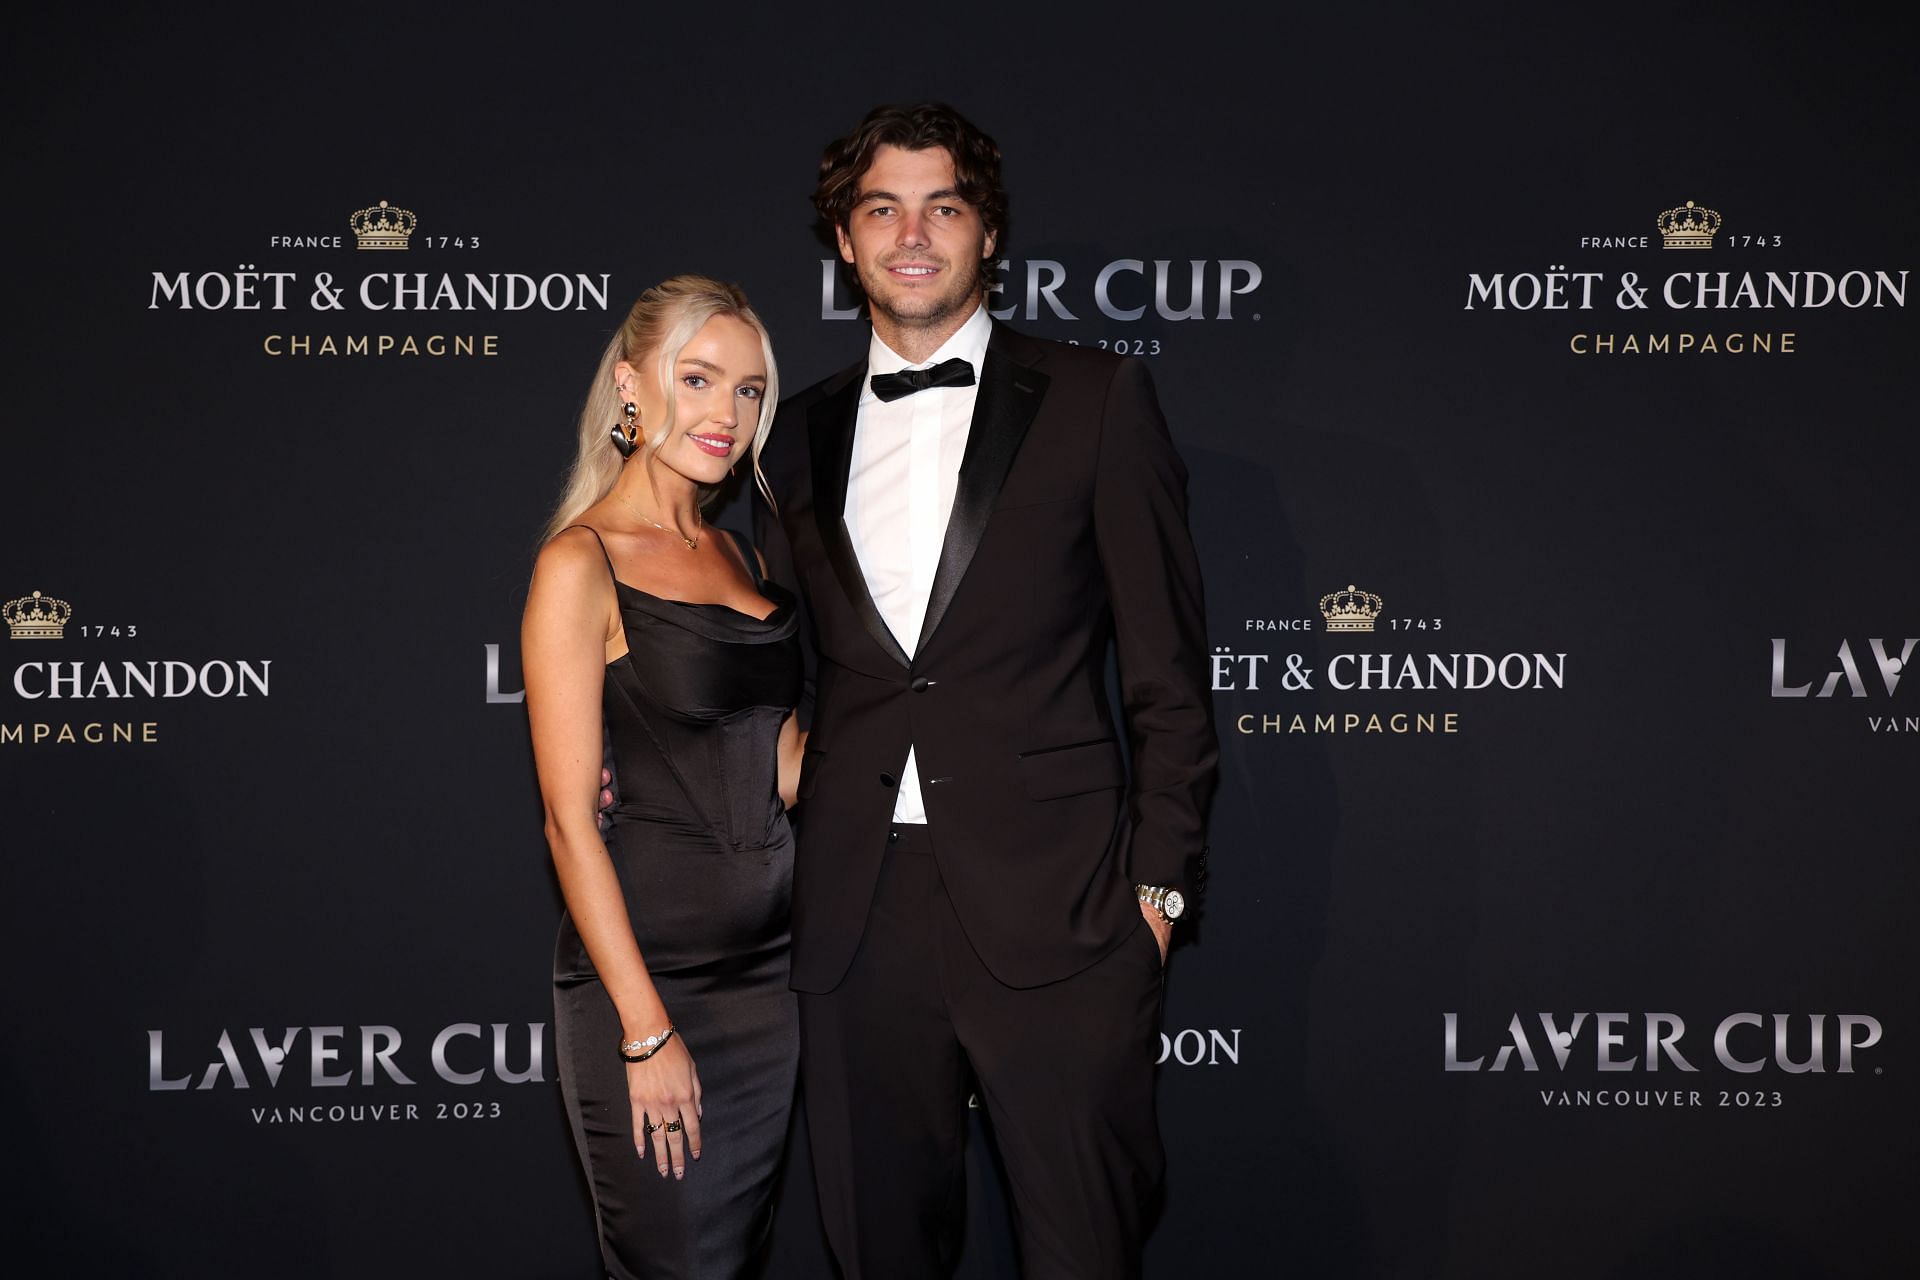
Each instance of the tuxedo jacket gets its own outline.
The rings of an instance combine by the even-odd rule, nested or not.
[[[761,457],[779,511],[756,508],[756,532],[773,578],[804,598],[816,657],[814,700],[799,789],[793,907],[793,987],[803,992],[828,992],[842,980],[858,945],[883,859],[901,771],[913,747],[940,878],[973,948],[998,980],[1018,988],[1055,981],[1095,963],[1140,927],[1135,883],[1177,886],[1193,902],[1203,868],[1206,814],[1216,778],[1201,578],[1186,519],[1186,479],[1143,363],[1098,350],[1028,338],[996,324],[987,350],[953,505],[923,623],[911,658],[875,608],[843,518],[865,360],[782,402]],[[1116,645],[1127,748],[1109,702],[1105,676],[1109,643]]]

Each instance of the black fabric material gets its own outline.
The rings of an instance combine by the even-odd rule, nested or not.
[[[916,648],[924,648],[944,617],[984,535],[1000,491],[1049,384],[1045,374],[1017,366],[1004,352],[989,349],[958,479],[955,498]]]
[[[917,1280],[951,1275],[958,1256],[965,1208],[964,1152],[970,1091],[985,1108],[1011,1186],[1022,1273],[1029,1280],[1081,1277],[1107,1280],[1139,1274],[1139,1249],[1164,1164],[1154,1110],[1153,1062],[1162,986],[1159,947],[1143,919],[1121,947],[1069,979],[1029,989],[1010,988],[990,974],[969,942],[942,881],[937,827],[889,828],[879,880],[858,951],[843,981],[829,993],[802,994],[803,1068],[817,1185],[826,1232],[847,1280]]]
[[[885,655],[904,668],[910,662],[903,647],[892,634],[872,598],[844,521],[844,515],[859,397],[858,373],[865,369],[864,363],[843,373],[831,392],[815,399],[804,414],[809,440],[814,514],[821,546],[844,594],[866,632]],[[774,429],[792,432],[800,412],[791,412],[783,405]],[[769,563],[791,565],[786,556]],[[791,584],[797,592],[802,589],[796,578]],[[757,530],[765,546],[766,530]]]
[[[885,402],[891,402],[930,388],[941,387],[961,387],[973,385],[976,377],[973,367],[966,359],[955,357],[925,369],[900,371],[895,373],[875,375],[870,379],[872,389],[877,398]]]
[[[1088,348],[1029,339],[995,325],[922,637],[910,661],[875,609],[842,519],[863,361],[784,403],[761,460],[781,504],[778,521],[761,511],[757,531],[771,568],[806,597],[818,659],[813,717],[799,785],[801,854],[795,871],[794,984],[802,991],[830,991],[850,965],[877,879],[898,778],[911,745],[917,757],[929,822],[941,833],[940,870],[957,915],[988,968],[1009,986],[1041,986],[1093,965],[1132,937],[1139,916],[1134,883],[1176,886],[1192,901],[1217,766],[1199,568],[1187,527],[1185,468],[1173,447],[1143,362]],[[1118,660],[1126,723],[1117,725],[1103,682],[1110,645]]]
[[[562,919],[554,960],[556,1036],[562,1089],[595,1205],[606,1268],[615,1277],[732,1277],[748,1274],[771,1220],[771,1199],[788,1125],[797,1063],[797,1015],[789,984],[789,920],[793,841],[776,786],[778,733],[800,693],[799,657],[793,601],[776,583],[759,584],[775,610],[762,621],[728,607],[667,601],[615,580],[629,653],[606,668],[604,723],[620,791],[605,838],[647,969],[699,1073],[703,1089],[703,1153],[681,1182],[662,1177],[636,1151],[618,1018],[569,916]]]

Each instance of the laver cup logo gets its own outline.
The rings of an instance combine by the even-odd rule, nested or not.
[[[1882,1042],[1885,1032],[1880,1018],[1869,1014],[1771,1013],[1741,1011],[1716,1018],[1708,1031],[1691,1031],[1685,1018],[1672,1012],[1513,1013],[1502,1034],[1489,1025],[1468,1023],[1456,1012],[1443,1013],[1443,1071],[1498,1075],[1507,1081],[1531,1077],[1530,1099],[1547,1109],[1661,1110],[1714,1108],[1743,1111],[1781,1109],[1806,1098],[1804,1077],[1880,1075],[1882,1069],[1869,1063],[1867,1053]],[[1819,1090],[1821,1104],[1830,1105],[1833,1089],[1849,1087],[1834,1083]]]
[[[1173,352],[1184,337],[1204,340],[1208,322],[1262,321],[1257,293],[1264,279],[1262,267],[1254,260],[1237,258],[1115,259],[1103,262],[1005,258],[996,263],[998,278],[987,290],[985,305],[994,319],[1038,324],[1043,335],[1123,355],[1152,357]],[[865,313],[850,270],[836,258],[820,258],[820,320],[855,321]]]
[[[1869,708],[1863,717],[1868,730],[1875,733],[1920,733],[1920,714],[1910,713],[1914,700],[1898,693],[1920,638],[1867,638],[1857,651],[1854,641],[1842,637],[1831,658],[1823,660],[1796,648],[1790,655],[1788,638],[1772,637],[1770,696],[1774,699],[1863,700]]]
[[[1000,279],[988,289],[987,306],[996,319],[1076,321],[1099,318],[1128,324],[1150,318],[1165,321],[1261,319],[1249,310],[1250,299],[1264,281],[1260,264],[1247,259],[1117,259],[1095,265],[1036,258],[1019,261],[1004,258],[996,264]],[[862,315],[858,299],[846,296],[842,286],[843,264],[834,257],[820,260],[821,320],[856,320]]]
[[[547,1084],[547,1039],[545,1022],[454,1022],[427,1033],[409,1034],[390,1024],[223,1028],[215,1033],[180,1035],[153,1028],[147,1032],[147,1089],[151,1095],[177,1095],[154,1106],[197,1105],[178,1095],[205,1095],[210,1101],[238,1093],[243,1100],[245,1121],[262,1128],[284,1125],[329,1127],[435,1121],[462,1122],[499,1120],[508,1114],[517,1091],[497,1087]]]
[[[430,1076],[454,1085],[472,1086],[490,1079],[509,1084],[544,1082],[545,1022],[490,1024],[456,1022],[436,1029],[423,1060],[413,1060],[401,1030],[384,1024],[285,1027],[273,1030],[252,1026],[240,1037],[223,1028],[210,1044],[193,1047],[199,1059],[176,1070],[179,1045],[169,1052],[164,1030],[148,1030],[148,1090],[154,1092],[216,1089],[370,1087],[385,1083],[410,1086]],[[282,1076],[296,1057],[301,1060],[292,1075]]]
[[[1566,1070],[1584,1064],[1599,1072],[1701,1071],[1701,1062],[1711,1062],[1728,1071],[1745,1075],[1765,1072],[1854,1074],[1857,1055],[1881,1043],[1884,1027],[1875,1016],[1738,1012],[1717,1019],[1708,1045],[1689,1039],[1688,1025],[1679,1015],[1665,1012],[1537,1013],[1532,1020],[1514,1012],[1502,1037],[1462,1030],[1458,1012],[1443,1013],[1444,1069],[1449,1072]]]

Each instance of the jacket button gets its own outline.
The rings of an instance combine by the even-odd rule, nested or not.
[[[898,779],[890,773],[883,772],[880,776],[880,781],[882,786],[888,788],[896,787]]]
[[[911,681],[910,686],[912,691],[918,693],[926,691],[931,682],[925,676],[917,676]]]

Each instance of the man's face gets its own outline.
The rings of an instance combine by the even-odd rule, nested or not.
[[[875,314],[907,327],[930,327],[971,313],[980,296],[983,260],[993,255],[997,237],[987,231],[977,210],[960,195],[950,154],[943,148],[909,150],[883,144],[863,177],[846,227],[836,229],[841,258],[853,266]]]

